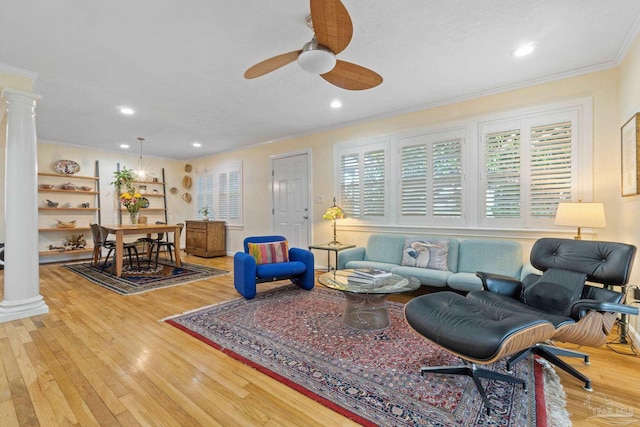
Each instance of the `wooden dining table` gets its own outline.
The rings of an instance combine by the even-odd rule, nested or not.
[[[122,277],[124,236],[135,234],[146,234],[150,238],[152,233],[174,233],[175,262],[178,267],[182,266],[180,255],[180,235],[182,227],[180,224],[140,224],[136,225],[102,225],[110,234],[114,234],[116,238],[115,263],[115,276]]]

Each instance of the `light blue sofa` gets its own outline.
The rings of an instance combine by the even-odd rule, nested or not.
[[[341,251],[338,256],[338,269],[368,267],[374,267],[390,271],[398,275],[415,277],[424,285],[438,287],[449,287],[456,290],[469,291],[482,289],[482,283],[475,273],[481,271],[513,277],[519,280],[533,271],[531,266],[523,266],[523,256],[521,243],[515,241],[491,239],[468,239],[460,241],[454,238],[449,238],[449,248],[447,256],[447,263],[448,271],[401,265],[406,236],[389,234],[374,234],[369,237],[366,247],[358,247]],[[414,236],[426,240],[434,240],[443,239],[443,236]]]

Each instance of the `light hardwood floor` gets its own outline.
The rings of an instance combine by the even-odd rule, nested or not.
[[[88,282],[58,265],[42,265],[40,271],[41,291],[50,309],[49,314],[0,324],[0,426],[15,426],[116,425],[219,426],[351,426],[356,424],[282,384],[236,361],[160,320],[168,316],[238,297],[229,275],[132,296],[121,296]],[[574,362],[591,377],[597,394],[585,392],[578,381],[560,372],[574,426],[605,425],[599,420],[589,419],[595,412],[586,403],[590,395],[594,404],[615,403],[634,410],[640,424],[640,360],[635,357],[623,356],[603,348],[586,350],[591,354],[591,366],[585,366],[579,361]],[[207,259],[185,256],[185,260],[232,271],[232,257]],[[260,286],[259,291],[276,285],[268,284]],[[620,346],[621,350],[628,351],[628,346]]]

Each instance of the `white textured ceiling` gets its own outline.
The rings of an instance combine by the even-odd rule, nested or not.
[[[0,0],[0,70],[16,68],[37,73],[34,91],[43,97],[37,108],[38,139],[117,150],[122,141],[137,149],[136,136],[146,137],[145,154],[177,159],[187,159],[311,132],[550,79],[615,66],[639,30],[640,0],[343,0],[355,26],[352,43],[337,57],[369,68],[383,76],[384,83],[368,91],[345,91],[301,70],[295,62],[253,81],[242,77],[248,67],[271,56],[299,49],[313,36],[305,24],[310,4],[302,0],[190,0],[186,1],[154,0],[73,0]],[[514,58],[509,54],[520,42],[535,41],[541,46],[531,57]],[[117,106],[131,106],[138,112],[130,118],[119,114]],[[328,105],[336,97],[343,102],[343,109],[331,110]],[[191,146],[193,140],[203,143],[199,150]]]

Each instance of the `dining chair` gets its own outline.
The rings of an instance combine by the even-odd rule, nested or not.
[[[99,224],[90,224],[90,226],[93,242],[92,266],[95,268],[98,268],[102,255],[103,241],[101,229]]]
[[[157,234],[155,238],[153,237],[142,237],[137,239],[136,242],[138,244],[142,244],[144,251],[142,252],[149,254],[147,261],[147,265],[150,266],[151,260],[151,255],[153,250],[152,246],[154,242],[160,241],[162,238],[162,234]],[[166,222],[160,221],[156,221],[155,224],[166,224]]]
[[[115,241],[111,240],[107,240],[109,232],[105,227],[98,225],[100,233],[101,248],[102,247],[109,250],[105,258],[104,264],[102,266],[101,271],[104,271],[108,260],[111,253],[115,251],[117,245]],[[137,244],[134,242],[123,242],[123,250],[126,250],[128,254],[130,268],[133,268],[133,254],[134,252],[136,257],[138,268],[140,270],[140,264],[139,255],[137,249]],[[112,270],[115,269],[115,261],[114,265]]]
[[[166,252],[169,252],[170,259],[173,264],[173,249],[175,249],[175,245],[174,241],[169,241],[168,232],[165,240],[165,233],[158,233],[158,238],[151,242],[151,254],[153,254],[155,248],[155,266],[157,266],[158,262],[160,248],[164,246],[165,252],[165,260],[166,258]],[[184,227],[184,223],[177,223],[180,227],[180,234]],[[175,234],[174,237],[175,240]]]

